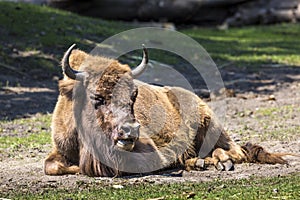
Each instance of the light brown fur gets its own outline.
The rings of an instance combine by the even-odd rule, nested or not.
[[[229,136],[219,123],[211,110],[204,101],[194,94],[181,88],[173,87],[160,87],[133,80],[129,66],[121,64],[115,61],[97,56],[91,56],[79,50],[74,50],[71,55],[69,61],[72,68],[86,72],[93,75],[88,82],[82,82],[86,87],[86,91],[91,91],[97,93],[97,98],[101,99],[103,105],[95,106],[96,112],[96,122],[110,137],[115,126],[123,122],[115,119],[114,106],[112,106],[112,92],[119,97],[115,103],[123,111],[129,115],[124,118],[134,118],[141,126],[140,130],[141,134],[132,151],[137,152],[157,152],[157,162],[166,163],[163,167],[184,166],[186,170],[203,169],[208,165],[213,165],[222,170],[232,170],[233,163],[252,162],[273,164],[278,163],[283,164],[287,162],[281,157],[286,154],[274,154],[266,152],[263,148],[257,145],[246,145],[242,147],[236,144]],[[74,116],[73,90],[77,81],[65,77],[59,83],[60,94],[52,117],[52,128],[53,152],[46,158],[44,168],[46,174],[56,175],[82,173],[91,176],[117,176],[126,175],[126,172],[119,171],[117,167],[108,167],[95,158],[79,137]],[[137,156],[136,162],[148,164],[146,158]],[[203,146],[212,147],[206,153],[200,151]],[[119,83],[121,90],[111,91]],[[184,152],[177,152],[184,146]],[[87,119],[84,123],[94,123]]]

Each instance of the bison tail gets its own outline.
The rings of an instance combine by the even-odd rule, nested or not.
[[[271,153],[267,151],[262,147],[258,145],[257,145],[249,142],[242,146],[241,146],[246,155],[247,159],[246,160],[251,163],[271,164],[288,164],[288,162],[282,157],[285,156],[290,155],[295,156],[299,156],[291,153]]]

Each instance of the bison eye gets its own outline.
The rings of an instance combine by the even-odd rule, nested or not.
[[[92,94],[90,97],[91,101],[95,108],[96,109],[100,106],[105,104],[105,100],[101,95],[97,94]]]

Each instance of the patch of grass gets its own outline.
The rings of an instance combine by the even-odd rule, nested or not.
[[[51,115],[49,114],[43,115],[39,114],[33,117],[21,119],[16,119],[12,121],[0,121],[0,152],[8,156],[13,156],[21,152],[27,152],[31,149],[41,148],[45,145],[51,143],[50,124],[51,124]]]
[[[264,140],[272,140],[289,141],[294,141],[298,139],[299,139],[300,135],[300,126],[292,126],[287,128],[285,127],[276,127],[275,130],[269,130],[264,133]]]
[[[280,25],[258,26],[254,26],[238,28],[231,28],[227,30],[219,30],[215,28],[195,28],[182,30],[182,32],[196,39],[208,52],[217,63],[217,64],[222,65],[231,62],[238,66],[258,67],[264,64],[282,64],[294,66],[300,66],[300,57],[299,53],[300,49],[300,41],[297,33],[300,33],[300,28],[299,24],[278,24]]]
[[[294,105],[285,105],[285,106],[266,108],[262,108],[256,111],[256,115],[255,113],[256,118],[259,122],[260,126],[264,128],[264,134],[262,135],[264,139],[281,140],[286,140],[284,141],[293,140],[299,138],[300,134],[300,126],[294,123],[294,121],[293,116],[294,118],[296,112],[300,112],[300,108]],[[281,121],[284,119],[285,123],[277,123]]]
[[[84,37],[92,36],[94,40],[99,41],[103,40],[103,38],[127,29],[130,25],[124,25],[120,23],[109,21],[105,21],[100,19],[96,19],[80,16],[73,13],[51,8],[46,6],[37,6],[29,4],[16,3],[0,2],[0,12],[2,13],[0,20],[1,28],[6,27],[5,32],[7,36],[11,36],[15,38],[21,38],[17,43],[26,49],[29,48],[25,45],[29,42],[33,42],[30,48],[45,46],[53,47],[57,46],[67,46],[75,42],[84,43],[83,38]],[[30,39],[30,41],[22,41],[21,39]]]
[[[79,48],[89,51],[97,44],[101,42],[108,37],[125,30],[136,28],[128,24],[80,16],[72,13],[43,6],[39,6],[27,4],[6,2],[0,2],[0,56],[1,60],[4,64],[12,66],[24,73],[31,75],[37,73],[36,70],[45,71],[51,75],[60,75],[59,61],[67,47],[73,43],[77,43]],[[300,41],[297,36],[300,31],[300,24],[279,24],[281,25],[263,26],[257,26],[237,28],[231,28],[228,30],[219,30],[215,28],[188,28],[180,29],[179,31],[190,36],[199,42],[208,52],[219,66],[230,64],[234,66],[244,66],[257,68],[264,64],[273,64],[300,65]],[[151,59],[166,63],[173,65],[185,66],[183,61],[178,57],[159,50],[151,50]],[[34,54],[25,54],[33,50],[37,52]],[[14,73],[7,69],[5,73]],[[140,56],[140,52],[134,55]],[[140,61],[134,61],[133,65]]]
[[[43,130],[49,127],[50,127],[52,114],[36,114],[36,115],[29,118],[23,118],[12,120],[0,120],[0,136],[3,136],[8,134],[14,136],[14,132],[17,135],[23,135],[29,133],[33,133],[39,130]],[[15,130],[14,129],[15,126],[18,126],[20,131],[19,132]],[[35,128],[37,129],[33,129],[33,127]]]
[[[162,199],[186,199],[190,198],[195,199],[298,199],[300,196],[300,187],[299,183],[300,179],[299,173],[297,173],[292,175],[283,177],[263,178],[255,178],[236,180],[230,180],[224,181],[216,180],[211,182],[193,183],[188,182],[179,184],[178,183],[174,184],[167,183],[163,184],[157,184],[141,183],[134,185],[124,185],[124,187],[120,189],[113,188],[112,185],[108,186],[103,186],[100,182],[96,182],[92,185],[78,184],[76,189],[57,189],[51,188],[41,191],[33,193],[32,192],[22,193],[21,190],[16,190],[5,195],[2,197],[17,199],[149,199],[153,198]]]
[[[275,107],[261,108],[255,111],[252,117],[254,117],[257,124],[254,126],[253,124],[249,126],[249,124],[245,124],[240,130],[234,130],[239,134],[244,137],[246,137],[242,139],[246,141],[252,138],[261,141],[271,140],[290,141],[297,140],[300,136],[300,126],[294,121],[298,118],[295,119],[296,113],[300,112],[300,108],[296,105],[283,105],[285,106]],[[283,121],[285,123],[278,123]],[[244,111],[247,112],[252,112],[250,111]]]
[[[43,145],[48,144],[51,142],[51,135],[46,131],[41,131],[40,133],[36,133],[32,134],[22,137],[14,137],[8,136],[0,137],[0,150],[3,149],[8,148],[12,151],[18,151],[18,149],[20,149],[24,150],[24,148],[29,149],[37,148]]]
[[[282,117],[282,115],[287,118],[291,118],[294,112],[300,112],[300,108],[295,106],[296,105],[284,105],[286,106],[275,107],[265,108],[261,108],[259,109],[255,112],[257,117],[259,118],[262,117],[271,117],[273,119],[280,117],[278,116]]]
[[[0,52],[0,59],[4,64],[12,66],[20,71],[30,75],[38,70],[41,72],[47,71],[50,79],[53,74],[60,75],[59,61],[68,47],[73,43],[77,43],[79,48],[86,50],[90,50],[103,40],[112,35],[131,28],[129,25],[125,25],[121,23],[84,17],[68,12],[43,6],[39,6],[28,4],[5,2],[0,2]],[[38,53],[33,54],[27,53],[34,50]],[[9,73],[13,74],[14,70]]]

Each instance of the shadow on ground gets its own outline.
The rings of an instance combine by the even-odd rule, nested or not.
[[[42,78],[32,79],[21,77],[21,75],[13,76],[2,74],[0,77],[1,88],[0,86],[0,120],[6,119],[11,120],[11,119],[22,118],[39,113],[52,113],[56,102],[58,93],[57,86],[57,77],[51,77],[51,79],[44,79],[44,74],[41,74]],[[261,69],[251,70],[231,67],[220,69],[225,87],[233,90],[235,94],[245,93],[246,92],[252,92],[258,95],[269,95],[277,91],[286,84],[292,83],[296,81],[300,81],[300,68],[296,67],[262,67]],[[202,91],[207,89],[205,83],[196,71],[181,71],[175,67],[189,82],[197,94],[203,98],[207,98],[207,93]]]

